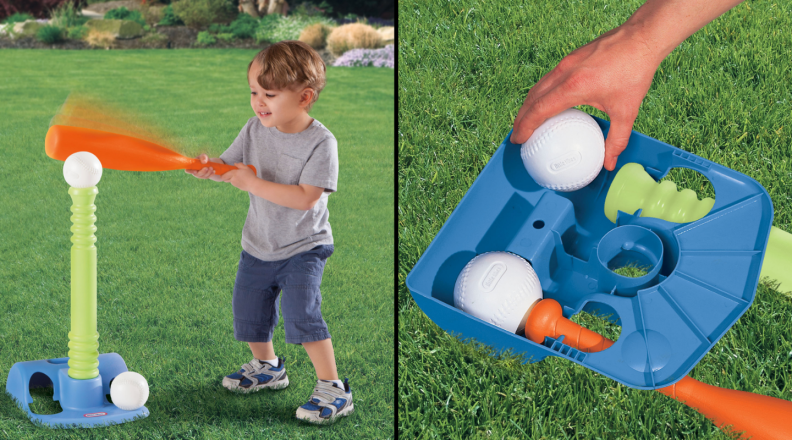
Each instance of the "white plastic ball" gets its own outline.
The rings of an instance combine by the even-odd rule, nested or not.
[[[136,410],[144,406],[149,396],[149,388],[146,380],[141,374],[134,372],[128,371],[120,374],[113,379],[110,389],[111,398],[113,403],[119,408],[127,411]]]
[[[530,263],[521,257],[507,252],[490,252],[475,256],[464,268],[458,277],[454,289],[454,306],[469,314],[513,333],[521,333],[524,329],[527,313],[542,297],[542,289],[538,278]]]
[[[521,146],[521,157],[528,172],[539,185],[552,190],[565,192],[574,191],[584,187],[594,180],[603,167],[605,151],[605,142],[603,134],[594,118],[582,111],[572,108],[564,111],[550,118],[538,127],[527,141]]]
[[[92,153],[83,151],[74,153],[65,160],[63,170],[63,174],[66,181],[71,187],[78,188],[87,188],[95,186],[100,180],[102,175],[102,165],[98,158]]]

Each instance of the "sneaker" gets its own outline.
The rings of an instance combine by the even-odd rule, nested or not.
[[[351,391],[348,383],[348,379],[345,378],[343,389],[333,382],[321,380],[318,381],[308,402],[297,409],[296,418],[312,423],[321,424],[334,422],[338,417],[350,415],[354,409]]]
[[[254,392],[266,388],[276,390],[286,388],[289,384],[288,378],[285,371],[285,358],[279,358],[278,366],[274,367],[270,364],[266,362],[262,362],[254,358],[253,360],[243,365],[239,371],[223,378],[222,385],[226,388],[232,391],[245,393]]]

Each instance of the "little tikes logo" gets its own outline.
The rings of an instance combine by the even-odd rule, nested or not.
[[[581,153],[578,151],[573,151],[568,153],[551,160],[548,165],[549,171],[553,173],[557,173],[573,166],[580,162],[582,159]]]
[[[485,273],[481,280],[481,286],[484,292],[488,292],[492,291],[502,277],[506,271],[507,267],[503,262],[497,261],[492,263]]]
[[[90,413],[82,415],[85,417],[98,417],[105,416],[109,413],[103,412],[98,412],[96,413]]]

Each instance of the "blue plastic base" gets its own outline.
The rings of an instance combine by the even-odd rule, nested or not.
[[[773,206],[767,191],[750,177],[633,131],[627,149],[620,155],[614,173],[603,169],[592,183],[574,192],[555,192],[539,186],[524,169],[519,145],[512,144],[507,136],[406,278],[406,284],[420,310],[448,333],[493,347],[497,352],[510,350],[533,363],[551,355],[565,358],[633,388],[654,389],[668,386],[685,377],[748,308],[754,299],[773,218]],[[453,297],[455,282],[466,264],[477,255],[493,251],[515,253],[531,263],[541,283],[543,296],[560,302],[566,318],[583,311],[605,317],[621,327],[621,335],[609,349],[585,354],[556,339],[546,338],[542,345],[456,309]],[[657,181],[674,168],[688,168],[702,174],[712,185],[717,196],[709,214],[695,222],[677,224],[640,215],[642,211],[618,213],[615,225],[604,213],[604,202],[618,169],[630,162],[638,163]],[[651,269],[643,277],[631,278],[616,274],[612,269],[633,263]],[[606,137],[610,123],[595,117]]]
[[[31,421],[40,423],[49,428],[84,428],[99,427],[133,421],[147,417],[150,413],[145,406],[133,411],[122,410],[107,400],[106,395],[110,394],[110,381],[121,373],[128,371],[125,363],[121,356],[116,353],[99,354],[99,376],[88,380],[74,379],[68,376],[68,357],[62,358],[21,362],[14,364],[10,370],[6,385],[6,392],[11,395],[19,407],[26,411]],[[32,413],[29,407],[33,400],[28,389],[53,386],[53,401],[60,401],[63,411],[57,414],[45,415]]]

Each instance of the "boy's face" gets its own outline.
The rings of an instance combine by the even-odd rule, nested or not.
[[[302,115],[307,114],[305,110],[310,101],[313,91],[308,88],[298,91],[294,91],[288,88],[277,90],[265,90],[256,82],[262,67],[253,65],[248,73],[248,77],[251,94],[251,106],[264,127],[277,127],[280,131],[281,127],[288,127]]]

